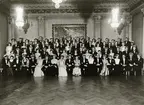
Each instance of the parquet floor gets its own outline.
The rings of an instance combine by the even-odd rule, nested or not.
[[[129,77],[127,78],[123,76],[121,77],[76,77],[68,78],[64,77],[56,78],[58,77],[37,78],[11,78],[7,79],[1,78],[0,81],[0,105],[144,105],[144,77]]]

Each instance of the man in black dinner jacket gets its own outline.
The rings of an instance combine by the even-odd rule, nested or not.
[[[68,75],[68,76],[72,76],[73,69],[74,65],[74,63],[70,54],[68,57],[69,58],[65,60],[67,61],[65,62]]]

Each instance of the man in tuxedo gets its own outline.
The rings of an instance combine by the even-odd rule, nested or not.
[[[3,76],[7,76],[7,70],[9,67],[9,60],[7,55],[6,54],[2,60],[2,65],[3,71],[2,72]]]
[[[72,76],[73,69],[74,65],[74,63],[70,54],[68,57],[69,58],[65,60],[67,61],[65,62],[68,75],[68,76]]]
[[[115,63],[114,58],[113,60],[111,55],[109,55],[108,62],[109,63],[108,66],[109,71],[110,75],[113,74]]]
[[[122,74],[126,75],[128,70],[128,60],[125,54],[123,54],[120,62],[122,71]]]
[[[86,56],[84,55],[83,55],[81,61],[81,70],[82,76],[85,76],[86,74],[86,72],[88,68],[88,63],[89,65],[87,58],[86,60]]]
[[[17,44],[20,49],[23,44],[23,38],[19,38],[19,40]]]
[[[21,61],[19,55],[16,55],[15,60],[14,58],[13,68],[15,77],[16,76],[20,76],[21,66]]]
[[[31,55],[31,58],[29,62],[30,68],[29,66],[29,71],[30,75],[34,75],[32,74],[34,73],[37,62],[37,61],[34,56],[35,55]]]
[[[128,37],[126,37],[125,40],[125,46],[127,46],[129,48],[131,44]]]
[[[95,59],[97,71],[97,75],[99,75],[101,73],[102,67],[102,60],[98,54]]]
[[[51,63],[48,56],[46,56],[44,62],[43,60],[43,65],[42,70],[46,76],[51,76],[52,75],[51,64]]]
[[[129,52],[133,52],[134,41],[133,43],[133,40],[130,44],[129,48]]]

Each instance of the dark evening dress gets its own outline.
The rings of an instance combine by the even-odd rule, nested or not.
[[[86,75],[89,76],[95,76],[96,74],[96,66],[95,62],[93,58],[89,59],[88,60],[88,64],[89,62],[88,66],[88,70],[87,68]]]

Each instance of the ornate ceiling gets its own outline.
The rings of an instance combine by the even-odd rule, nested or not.
[[[138,5],[142,3],[143,1],[144,3],[144,0],[66,0],[65,4],[66,3],[70,4],[74,4],[87,3],[85,4],[90,3],[92,3],[98,5],[99,4],[100,5],[107,4],[112,3],[110,4],[115,4],[119,3],[124,5],[132,9],[133,8]],[[21,3],[22,5],[22,3],[27,4],[40,4],[53,3],[51,1],[53,0],[10,0],[12,4],[17,4]]]
[[[127,12],[134,10],[135,8],[144,3],[144,0],[64,0],[66,1],[62,3],[60,9],[56,10],[54,7],[54,3],[53,5],[52,0],[0,0],[0,4],[9,4],[4,2],[10,2],[8,3],[12,5],[7,7],[11,7],[11,11],[12,10],[18,5],[23,5],[26,10],[32,13],[60,13],[75,13],[84,12],[79,10],[89,10],[85,12],[92,12],[96,13],[103,12],[108,12],[111,7],[118,6],[120,6],[122,9],[123,10]]]

